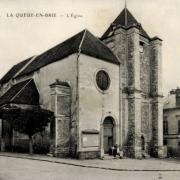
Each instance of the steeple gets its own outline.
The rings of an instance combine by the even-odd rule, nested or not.
[[[127,4],[126,0],[125,1],[125,26],[127,26]]]
[[[106,38],[107,37],[112,34],[113,34],[114,29],[120,27],[124,28],[125,29],[126,29],[132,26],[137,26],[139,28],[140,32],[141,35],[147,38],[149,38],[148,34],[146,32],[140,24],[134,17],[131,13],[127,8],[127,4],[125,0],[125,7],[122,11],[113,22],[112,24],[111,22],[111,25],[106,31],[101,38],[102,39]]]

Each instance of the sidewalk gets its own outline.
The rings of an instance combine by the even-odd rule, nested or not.
[[[0,152],[0,156],[12,157],[16,158],[29,159],[33,160],[44,161],[53,163],[57,163],[75,166],[90,168],[102,169],[120,171],[180,171],[180,160],[178,159],[155,159],[153,158],[140,160],[134,159],[111,159],[99,160],[101,159],[87,160],[67,159],[52,157],[47,156],[43,155],[31,155],[27,154],[11,153],[5,153]]]

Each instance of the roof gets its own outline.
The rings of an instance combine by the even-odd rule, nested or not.
[[[0,83],[0,84],[8,82],[14,75],[18,72],[30,61],[32,57],[30,58],[29,58],[15,65],[1,78]]]
[[[140,34],[145,37],[149,38],[149,36],[140,24],[134,17],[127,8],[124,8],[122,12],[119,15],[113,22],[111,25],[102,36],[101,39],[103,39],[107,37],[108,37],[108,36],[113,30],[112,26],[116,26],[120,25],[126,28],[130,27],[134,25],[138,26],[140,31]]]
[[[24,81],[17,84],[16,84],[9,89],[5,94],[0,97],[0,105],[8,104],[10,103],[21,104],[34,105],[38,105],[39,103],[39,94],[34,81],[33,79],[29,79],[29,80]]]
[[[66,57],[74,53],[79,53],[77,52],[84,54],[106,61],[116,64],[120,64],[117,58],[109,48],[102,42],[87,30],[83,30],[77,34],[58,45],[48,50],[35,58],[17,77],[20,76],[28,74],[37,70],[51,63],[61,60]]]

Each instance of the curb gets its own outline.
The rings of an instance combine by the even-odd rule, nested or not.
[[[26,156],[28,157],[18,155],[18,156],[4,154],[0,154],[0,156],[5,157],[10,157],[22,159],[26,159],[30,160],[46,162],[61,164],[73,166],[78,167],[89,168],[94,169],[98,169],[114,171],[127,171],[144,172],[179,172],[180,170],[180,168],[178,171],[178,169],[173,170],[169,169],[170,170],[166,169],[167,170],[163,169],[132,169],[112,168],[96,166],[86,165],[72,163],[64,162],[55,160],[41,159],[41,158]]]

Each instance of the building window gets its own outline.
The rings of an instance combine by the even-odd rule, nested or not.
[[[166,136],[168,133],[168,122],[166,118],[165,119],[163,122],[163,132]]]
[[[180,134],[180,120],[178,120],[178,134]]]
[[[96,75],[96,81],[97,85],[99,88],[100,89],[104,91],[108,89],[110,84],[110,79],[108,74],[104,70],[100,70]]]
[[[144,52],[144,44],[141,40],[139,43],[139,52],[142,53]]]
[[[180,90],[178,89],[179,90],[175,90],[177,91],[176,94],[176,106],[180,106]]]

